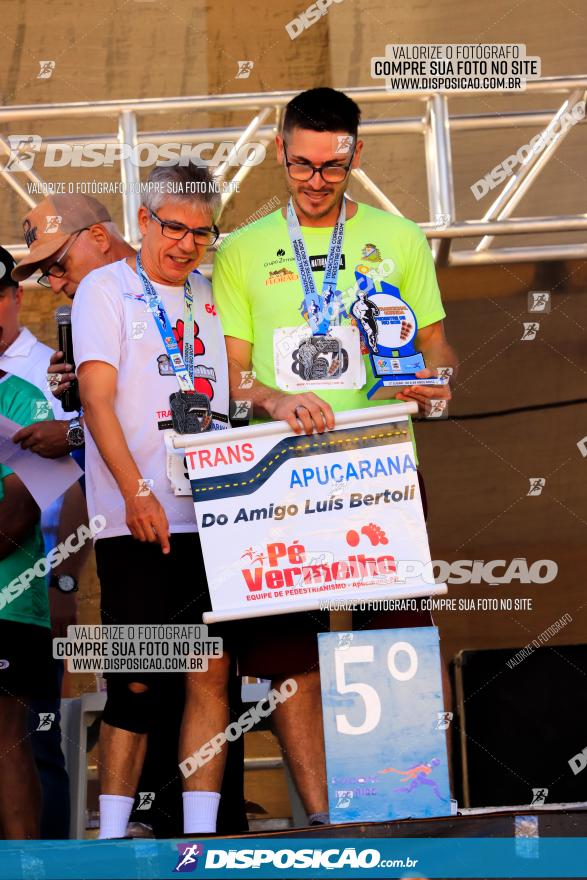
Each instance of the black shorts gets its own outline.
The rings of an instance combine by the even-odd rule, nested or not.
[[[95,545],[97,569],[101,587],[101,620],[104,625],[145,624],[202,624],[202,613],[212,609],[198,533],[175,533],[170,536],[171,553],[164,555],[158,544],[143,543],[130,536],[99,539]],[[310,671],[318,668],[317,632],[329,630],[329,616],[327,612],[311,611],[209,625],[208,635],[223,638],[223,651],[238,659],[238,668],[241,675],[271,678]],[[154,673],[110,673],[137,682],[152,682]]]
[[[52,689],[52,679],[54,672],[51,661],[52,651],[51,631],[48,627],[5,620],[0,620],[0,697],[12,696],[29,699],[45,697]]]

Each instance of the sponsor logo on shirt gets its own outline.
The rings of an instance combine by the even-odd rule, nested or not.
[[[291,271],[284,267],[284,268],[269,272],[269,276],[265,281],[265,286],[267,286],[285,282],[295,281],[299,281],[299,275],[295,272]]]
[[[266,268],[278,265],[282,266],[285,263],[295,263],[295,260],[293,256],[285,257],[285,251],[282,253],[280,249],[279,251],[277,251],[278,258],[274,259],[264,262],[264,268]]]
[[[213,382],[216,382],[216,375],[215,371],[213,367],[208,367],[204,365],[196,365],[194,368],[194,373],[195,377],[208,379]]]
[[[196,392],[205,394],[212,402],[214,398],[214,388],[212,384],[216,382],[216,374],[214,368],[198,363],[194,368],[194,387]],[[200,329],[198,323],[194,320],[194,357],[199,357],[205,354],[206,348],[203,340],[200,335]],[[178,319],[172,330],[182,356],[184,351],[184,323],[183,319]],[[166,354],[162,354],[157,357],[159,373],[163,375],[175,376],[174,371]],[[175,356],[178,367],[181,360]]]
[[[157,421],[157,426],[159,431],[169,430],[173,428],[173,424],[171,410],[158,410],[153,413]],[[213,422],[211,426],[211,430],[217,430],[230,427],[227,414],[217,412],[212,409],[212,414]]]
[[[373,262],[379,262],[382,260],[380,252],[376,245],[371,243],[366,243],[362,249],[362,257],[366,260]]]
[[[325,269],[328,256],[327,254],[321,254],[319,255],[310,255],[309,258],[310,265],[313,271],[322,271]],[[339,264],[339,270],[344,270],[346,266],[345,254],[341,253]]]
[[[279,258],[267,261],[262,265],[266,268],[278,265],[283,266],[284,263],[295,263],[295,258],[292,256],[285,257],[286,251],[282,248],[277,250],[276,255]],[[327,254],[309,255],[310,265],[313,271],[324,271],[327,259]],[[342,252],[339,263],[339,269],[343,271],[346,267],[345,253]]]

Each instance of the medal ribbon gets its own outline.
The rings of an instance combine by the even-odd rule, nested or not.
[[[175,338],[169,318],[160,296],[145,272],[139,251],[136,258],[136,270],[142,284],[147,303],[147,307],[152,313],[181,390],[194,392],[193,376],[194,372],[194,334],[193,297],[188,278],[184,283],[184,356],[182,356],[178,343]]]
[[[292,199],[288,202],[287,211],[287,221],[288,231],[304,294],[303,305],[308,315],[308,322],[314,335],[325,335],[333,321],[332,315],[327,313],[326,293],[335,293],[344,238],[344,227],[346,215],[345,200],[343,196],[340,212],[332,233],[325,268],[321,295],[317,292],[312,270],[306,249],[299,222],[295,212]],[[316,310],[310,307],[316,305]]]

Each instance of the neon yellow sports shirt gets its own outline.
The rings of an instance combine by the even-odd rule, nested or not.
[[[276,389],[273,334],[279,328],[306,325],[300,309],[303,293],[285,219],[280,209],[243,228],[237,230],[225,240],[214,259],[213,292],[225,335],[250,342],[253,346],[252,364],[257,380]],[[344,295],[355,288],[355,268],[361,265],[363,271],[384,267],[390,274],[380,274],[375,287],[383,280],[399,288],[400,295],[413,309],[420,329],[441,320],[445,317],[431,252],[424,232],[413,222],[359,202],[356,214],[346,222],[337,287],[347,305],[341,324],[355,323],[347,311],[356,295]],[[362,348],[367,380],[362,389],[316,391],[317,395],[328,402],[335,412],[392,403],[392,400],[369,400],[366,393],[375,383],[366,349]],[[318,292],[321,287],[333,227],[302,227],[302,232]]]

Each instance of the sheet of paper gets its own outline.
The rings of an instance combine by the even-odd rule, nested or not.
[[[69,455],[55,460],[44,458],[27,450],[22,450],[18,444],[14,444],[11,439],[22,426],[0,414],[0,462],[15,472],[26,486],[41,510],[47,508],[54,500],[60,496],[83,475],[83,471]]]

